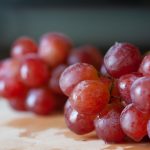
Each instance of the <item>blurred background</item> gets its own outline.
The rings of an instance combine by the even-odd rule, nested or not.
[[[89,0],[51,0],[0,0],[0,58],[7,56],[11,46],[11,43],[18,37],[24,35],[30,36],[34,38],[38,41],[40,37],[43,33],[54,31],[62,32],[66,34],[71,37],[76,45],[80,45],[86,43],[93,44],[100,48],[105,52],[114,42],[119,41],[117,42],[126,41],[135,44],[140,47],[143,51],[150,49],[150,0],[138,0],[134,1],[128,0],[124,1],[116,0],[97,0],[93,1]]]

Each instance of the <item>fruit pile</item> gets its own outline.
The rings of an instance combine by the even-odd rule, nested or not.
[[[98,137],[108,142],[122,142],[128,140],[133,140],[137,142],[141,141],[144,137],[148,135],[150,139],[150,54],[145,55],[143,58],[138,48],[132,44],[126,43],[115,43],[107,52],[104,56],[103,63],[100,69],[100,74],[92,65],[85,63],[77,63],[70,66],[65,69],[61,75],[59,83],[61,89],[65,95],[69,97],[65,105],[64,111],[65,119],[67,125],[70,130],[77,134],[81,135],[86,134],[94,130],[95,130]]]
[[[11,50],[11,57],[0,61],[0,96],[5,98],[9,102],[10,106],[16,110],[23,111],[23,110],[30,111],[34,112],[35,114],[42,115],[47,115],[57,110],[63,109],[64,104],[67,98],[60,89],[59,84],[59,78],[64,69],[69,65],[78,62],[84,62],[94,65],[98,70],[100,67],[102,62],[102,58],[99,52],[94,46],[86,45],[76,48],[73,47],[73,43],[70,38],[63,34],[55,32],[51,32],[43,35],[40,39],[39,44],[38,44],[32,39],[28,37],[21,37],[16,40],[12,45]]]

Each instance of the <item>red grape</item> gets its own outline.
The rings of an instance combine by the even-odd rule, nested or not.
[[[110,91],[113,83],[113,81],[111,79],[103,76],[100,76],[99,78],[100,82],[102,82],[107,86]]]
[[[16,59],[12,58],[7,58],[9,59],[6,59],[1,62],[0,73],[0,77],[3,77],[1,76],[6,77],[13,77],[18,78],[20,63],[20,61]]]
[[[82,63],[87,63],[92,65],[97,69],[99,69],[101,65],[102,61],[102,57],[98,49],[93,46],[89,45],[86,45],[73,49],[71,53],[68,58],[68,64],[71,65],[79,62]]]
[[[39,115],[47,115],[51,113],[52,113],[55,108],[55,99],[53,95],[50,90],[42,88],[37,88],[39,89],[31,89],[28,94],[27,97],[27,106],[28,110],[29,110]]]
[[[109,100],[110,96],[108,87],[102,82],[94,80],[84,80],[86,81],[81,81],[74,89],[69,99],[71,99],[70,100],[72,107],[80,113],[87,114],[96,114],[100,112],[107,104]]]
[[[98,73],[94,67],[92,65],[84,63],[77,63],[75,64],[70,66],[66,68],[62,74],[61,73],[60,82],[59,80],[60,87],[63,92],[65,95],[69,96],[76,85],[80,82],[84,80],[99,80]]]
[[[136,108],[133,104],[128,104],[130,105],[127,105],[124,109],[121,114],[120,119],[121,126],[125,134],[135,141],[140,141],[147,133],[146,128],[149,116],[149,114],[144,113],[140,111],[137,109]]]
[[[99,138],[101,138],[106,141],[109,142],[122,142],[124,140],[125,136],[125,135],[121,128],[120,123],[120,115],[122,110],[122,106],[118,103],[119,104],[111,104],[107,105],[103,111],[99,114],[95,120],[95,124],[96,132]]]
[[[59,85],[59,79],[61,74],[65,69],[67,66],[65,65],[60,65],[58,66],[52,70],[51,75],[51,77],[49,81],[49,86],[51,89],[51,91],[52,89],[54,93],[55,92],[57,94],[62,94],[62,92]]]
[[[140,72],[145,76],[150,76],[150,54],[149,54],[145,56],[140,66],[139,71]]]
[[[147,111],[150,112],[150,77],[142,77],[134,81],[131,87],[131,91],[130,92],[132,101],[135,105],[136,107],[142,111],[147,112]]]
[[[65,35],[60,33],[56,33],[52,32],[54,33],[49,33],[44,35],[41,39],[40,41],[39,50],[38,52],[40,57],[48,64],[49,64],[50,67],[54,67],[60,64],[65,62],[66,58],[67,58],[71,48],[72,48],[72,44],[73,45],[71,40]]]
[[[4,97],[9,99],[16,98],[24,98],[25,94],[26,96],[27,90],[28,90],[26,86],[16,78],[1,77],[0,80],[0,95]]]
[[[44,84],[48,81],[49,75],[49,71],[47,65],[39,58],[33,55],[28,55],[28,56],[24,58],[21,64],[20,69],[20,78],[22,82],[30,87],[35,87],[40,86]]]
[[[113,77],[117,78],[125,74],[126,74],[137,71],[137,70],[139,67],[141,60],[141,55],[139,49],[133,45],[128,43],[114,43],[116,44],[112,46],[106,54],[104,58],[104,63],[107,70],[109,74]]]
[[[78,113],[78,112],[71,107],[69,100],[66,103],[64,110],[64,112],[65,120],[66,124],[70,130],[77,134],[82,135],[90,132],[94,130],[94,125],[93,121],[95,117],[96,116],[91,115],[87,115]]]
[[[130,94],[130,89],[133,82],[137,79],[142,76],[141,74],[137,73],[133,73],[131,74],[127,74],[120,77],[118,81],[118,86],[121,96],[125,101],[127,104],[132,103],[131,97]]]
[[[26,105],[26,98],[25,97],[23,98],[16,98],[9,100],[9,103],[12,108],[19,111],[26,111],[27,110]]]
[[[104,64],[102,64],[100,68],[100,72],[103,76],[110,77],[109,73],[108,73]]]
[[[150,139],[150,121],[149,119],[147,126],[147,132]]]
[[[13,44],[11,50],[11,58],[0,61],[0,96],[6,98],[13,109],[21,111],[30,111],[39,115],[48,115],[54,112],[54,110],[61,110],[64,106],[64,115],[66,124],[70,130],[77,134],[81,135],[86,134],[96,129],[97,136],[108,142],[122,142],[127,136],[135,141],[139,141],[148,134],[150,139],[150,66],[150,54],[147,54],[143,59],[138,48],[130,43],[115,43],[108,51],[103,59],[101,54],[97,48],[91,45],[84,45],[73,49],[73,43],[69,37],[61,33],[56,32],[52,32],[43,35],[39,43],[39,48],[34,40],[28,37],[19,37]],[[67,65],[72,65],[68,67]]]
[[[28,37],[21,37],[15,41],[12,46],[11,52],[11,56],[16,58],[20,58],[19,59],[23,56],[29,53],[36,53],[38,48],[37,49],[37,45],[34,40]]]

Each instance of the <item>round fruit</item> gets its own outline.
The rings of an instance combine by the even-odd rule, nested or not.
[[[100,68],[100,71],[101,75],[108,77],[111,77],[107,71],[105,65],[103,63]]]
[[[20,81],[16,78],[0,77],[0,95],[4,97],[9,99],[18,98],[24,98],[26,95],[28,88]]]
[[[37,88],[39,89],[31,89],[28,94],[27,97],[27,106],[28,110],[29,110],[39,115],[47,115],[51,113],[52,113],[55,108],[55,99],[50,90],[42,88]]]
[[[49,86],[52,91],[57,94],[62,94],[62,92],[59,85],[59,81],[61,74],[65,69],[67,66],[62,64],[62,65],[57,66],[57,67],[52,70],[51,75],[49,82]]]
[[[19,59],[23,56],[30,53],[37,53],[37,45],[34,40],[28,37],[21,37],[15,41],[12,46],[11,52],[11,56],[15,58],[19,58]]]
[[[141,59],[142,57],[138,48],[131,44],[127,43],[115,43],[108,51],[104,57],[104,64],[109,74],[113,77],[117,78],[121,76],[132,72],[136,72],[138,69],[141,62]]]
[[[28,56],[24,58],[21,64],[20,69],[20,78],[23,83],[30,87],[35,87],[40,86],[44,84],[48,81],[49,75],[49,71],[47,65],[39,58],[33,55],[28,55]]]
[[[87,63],[93,65],[96,69],[100,70],[99,69],[102,63],[102,57],[98,49],[93,46],[89,45],[86,45],[73,49],[68,58],[68,64],[71,65],[79,62],[82,63]]]
[[[139,71],[140,72],[145,76],[150,76],[150,54],[148,55],[146,55],[143,60],[140,66]]]
[[[127,104],[133,103],[132,102],[130,94],[130,90],[131,86],[135,80],[142,76],[141,74],[137,73],[133,73],[131,74],[127,74],[123,76],[120,77],[118,81],[118,85],[119,91],[121,95],[121,96],[125,101]]]
[[[102,82],[107,86],[110,91],[111,91],[112,85],[113,87],[113,80],[109,78],[102,76],[99,77],[100,82]]]
[[[68,96],[69,96],[76,85],[80,82],[84,80],[99,80],[98,73],[97,71],[92,65],[84,63],[77,63],[75,64],[70,66],[66,68],[62,74],[61,73],[60,82],[59,80],[60,87],[64,94]]]
[[[91,115],[87,115],[78,113],[78,112],[71,107],[69,100],[68,100],[65,105],[64,112],[65,120],[66,124],[70,130],[77,134],[81,135],[86,134],[94,130],[94,125],[93,121],[95,117],[96,116]]]
[[[134,81],[131,87],[131,91],[130,92],[132,101],[135,105],[136,107],[142,111],[146,112],[150,112],[150,77],[142,77]]]
[[[150,139],[150,121],[149,119],[147,126],[147,132]]]
[[[26,98],[25,97],[23,98],[18,98],[10,99],[9,102],[10,106],[14,109],[18,111],[27,111],[26,104]]]
[[[137,109],[136,108],[133,104],[128,104],[130,105],[127,105],[124,109],[121,114],[120,119],[121,126],[125,134],[135,141],[140,141],[147,133],[147,128],[146,130],[148,120],[149,118],[149,114],[143,113]]]
[[[121,128],[120,123],[120,115],[122,110],[122,106],[118,103],[119,104],[111,104],[107,105],[103,111],[98,115],[94,122],[95,124],[96,132],[98,137],[101,138],[107,142],[122,142],[124,140],[125,136],[125,135]]]
[[[7,58],[9,59],[6,59],[1,62],[0,71],[0,77],[9,77],[10,79],[10,77],[14,78],[18,78],[20,65],[20,61],[16,59],[12,58]]]
[[[71,40],[65,35],[61,33],[57,33],[53,32],[55,33],[50,33],[43,35],[43,36],[40,41],[39,49],[38,53],[41,58],[48,64],[49,64],[50,67],[54,67],[60,64],[65,62],[70,52],[71,47],[72,49],[72,45],[73,45]]]
[[[107,86],[102,82],[94,80],[87,80],[80,82],[74,89],[69,99],[71,103],[72,107],[80,113],[87,114],[96,114],[98,113],[108,104],[110,96],[109,90]]]

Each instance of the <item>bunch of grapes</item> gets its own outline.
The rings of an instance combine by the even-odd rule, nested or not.
[[[65,105],[64,112],[65,120],[67,125],[70,130],[79,135],[86,134],[96,129],[97,136],[107,142],[122,142],[129,139],[133,140],[137,142],[141,141],[147,134],[150,138],[150,54],[145,55],[143,59],[139,49],[135,46],[129,43],[115,43],[107,52],[104,57],[103,62],[100,68],[100,74],[92,65],[85,63],[77,63],[70,66],[65,69],[61,75],[59,83],[61,89],[66,96],[68,96],[68,99]]]
[[[67,36],[61,33],[56,32],[52,32],[43,35],[40,39],[38,45],[32,38],[24,36],[19,38],[12,44],[10,58],[5,59],[0,61],[0,96],[5,98],[9,102],[10,106],[16,110],[21,111],[31,111],[39,115],[47,115],[54,112],[56,110],[62,110],[65,102],[67,98],[62,92],[59,86],[59,78],[61,74],[67,66],[73,63],[82,62],[86,62],[91,64],[98,68],[101,66],[102,59],[101,55],[98,50],[94,47],[90,45],[86,45],[76,48],[74,48],[72,40]]]

